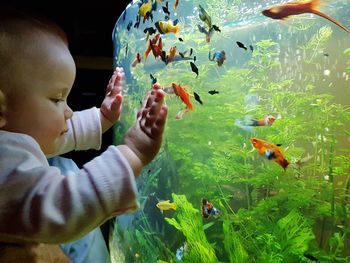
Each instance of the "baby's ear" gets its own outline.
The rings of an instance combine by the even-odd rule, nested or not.
[[[4,127],[6,123],[5,114],[6,103],[5,102],[5,97],[4,93],[0,90],[0,128]]]

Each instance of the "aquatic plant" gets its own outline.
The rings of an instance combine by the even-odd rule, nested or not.
[[[185,236],[188,249],[185,252],[182,261],[194,263],[199,262],[203,262],[203,258],[208,263],[218,261],[215,254],[214,250],[207,240],[203,228],[202,217],[201,219],[200,213],[197,209],[193,208],[192,204],[188,202],[186,196],[182,195],[177,195],[173,193],[172,195],[174,203],[178,204],[177,205],[177,209],[174,218],[164,218],[168,223],[173,226],[178,230]]]

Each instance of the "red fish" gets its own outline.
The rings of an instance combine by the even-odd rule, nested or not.
[[[134,67],[141,62],[141,57],[140,53],[137,53],[137,54],[134,60],[131,65],[133,67]]]
[[[173,83],[172,82],[172,87],[174,91],[175,94],[181,98],[181,99],[184,103],[188,109],[189,111],[193,111],[193,106],[190,100],[190,95],[187,91],[185,87],[180,86],[179,84]]]
[[[160,37],[160,33],[157,34],[153,37],[155,38],[152,38],[149,42],[148,46],[145,52],[144,53],[144,59],[146,60],[149,54],[152,50],[152,47],[156,46],[160,46],[162,50],[162,42]],[[157,43],[158,41],[158,45]]]
[[[213,215],[215,217],[219,216],[219,210],[215,208],[211,202],[205,198],[202,198],[201,203],[202,203],[201,206],[202,217],[206,219],[211,215]]]
[[[280,19],[282,20],[288,17],[293,15],[297,15],[307,13],[311,13],[322,17],[327,19],[341,28],[347,32],[350,33],[349,29],[342,25],[340,22],[324,13],[319,10],[320,0],[305,0],[307,1],[291,2],[279,5],[276,5],[262,11],[262,14],[273,19]]]
[[[288,160],[286,160],[283,154],[281,149],[278,147],[282,145],[277,144],[277,145],[267,142],[261,139],[253,138],[252,137],[251,142],[253,146],[257,150],[260,155],[265,155],[269,160],[273,160],[285,169],[287,168],[290,163]]]

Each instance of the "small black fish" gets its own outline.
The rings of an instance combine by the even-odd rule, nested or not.
[[[177,19],[176,18],[173,22],[173,25],[176,26],[178,24],[179,20]]]
[[[177,39],[180,40],[178,41],[183,42],[183,39],[181,37]]]
[[[214,90],[211,90],[207,92],[212,95],[217,94],[219,94],[219,91]]]
[[[167,6],[163,6],[162,8],[164,13],[170,16],[170,14],[169,10]],[[166,2],[166,5],[168,5],[168,2]]]
[[[128,42],[126,45],[125,52],[125,56],[127,56],[128,50]]]
[[[146,33],[150,33],[148,34],[151,35],[155,33],[156,33],[156,29],[152,27],[149,27],[145,28],[143,32],[146,34]]]
[[[326,57],[328,57],[330,55],[327,53],[322,54]]]
[[[193,92],[195,100],[198,101],[202,106],[203,104],[203,103],[199,95],[195,92]]]
[[[128,9],[125,9],[123,13],[123,17],[122,20],[124,23],[126,16],[126,10]]]
[[[180,58],[184,58],[187,51],[183,52],[179,52],[179,55],[182,57]]]
[[[192,62],[190,62],[190,65],[193,72],[197,75],[196,77],[197,79],[199,72],[198,74],[198,69],[196,65]]]
[[[310,260],[313,261],[318,262],[318,259],[312,255],[307,253],[304,253],[304,256]]]
[[[151,74],[150,73],[150,77],[152,81],[152,85],[156,83],[157,83],[157,78],[156,78]]]
[[[251,51],[253,52],[254,49],[252,45],[249,45]]]
[[[193,52],[193,49],[191,47],[190,50],[189,56],[191,56]]]
[[[196,56],[194,56],[193,58],[194,64],[196,61]]]
[[[238,41],[236,43],[240,49],[241,48],[247,50],[247,46],[246,48],[245,45],[242,43]]]
[[[212,27],[215,31],[220,32],[221,32],[220,28],[218,26],[214,25],[212,25]]]
[[[132,27],[133,23],[134,22],[130,21],[127,26],[127,30],[130,31],[131,27]]]

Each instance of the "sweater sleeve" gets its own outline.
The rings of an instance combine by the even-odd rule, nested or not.
[[[0,242],[28,242],[51,243],[62,243],[76,239],[84,235],[113,216],[137,209],[138,205],[136,198],[137,192],[135,178],[131,168],[126,160],[115,146],[111,146],[102,154],[86,164],[76,173],[69,173],[66,177],[60,174],[59,169],[49,166],[46,159],[35,140],[28,136],[16,134],[19,138],[14,139],[10,136],[0,138],[0,167],[5,168],[0,170]]]
[[[102,140],[102,131],[101,122],[99,114],[99,110],[95,107],[81,111],[75,111],[71,119],[67,120],[68,130],[65,136],[62,144],[58,152],[54,154],[46,157],[50,157],[66,153],[73,150],[77,150],[100,149]]]

